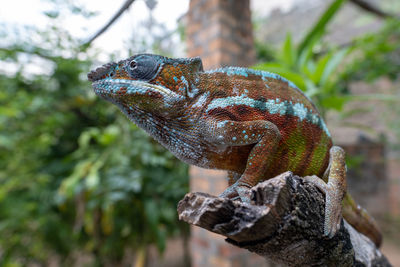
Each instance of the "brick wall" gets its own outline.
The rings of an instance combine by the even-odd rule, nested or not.
[[[385,147],[383,143],[374,141],[369,139],[364,136],[360,136],[356,142],[349,144],[339,144],[346,152],[347,161],[349,164],[347,174],[347,190],[353,197],[357,203],[368,211],[374,218],[379,220],[383,218],[387,215],[389,202],[388,194],[389,190],[389,182],[387,178],[387,163],[385,160]]]
[[[249,0],[234,1],[230,0],[191,0],[189,10],[186,17],[187,53],[189,57],[201,56],[205,70],[225,66],[249,66],[255,62],[255,52],[253,46],[253,38]],[[191,246],[192,266],[216,266],[220,267],[261,266],[270,266],[265,260],[257,255],[243,250],[226,243],[223,237],[197,227],[191,227]],[[190,183],[191,191],[207,192],[214,195],[220,194],[227,186],[226,173],[222,171],[201,169],[196,167],[190,167]]]
[[[255,52],[253,46],[253,38],[249,0],[234,1],[230,0],[191,0],[187,17],[186,33],[187,35],[187,53],[189,57],[198,56],[202,56],[204,67],[209,69],[224,66],[248,66],[255,63]]]

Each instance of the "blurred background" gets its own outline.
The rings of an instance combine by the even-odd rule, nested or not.
[[[142,52],[150,52],[172,57],[201,56],[206,69],[229,65],[244,66],[275,72],[291,80],[315,102],[325,119],[336,144],[344,147],[348,154],[348,189],[357,201],[376,218],[385,236],[382,250],[394,266],[400,266],[400,3],[395,0],[246,0],[240,1],[218,0],[116,0],[112,1],[66,0],[14,0],[2,5],[0,18],[0,266],[249,266],[277,266],[259,257],[226,244],[221,237],[177,221],[176,204],[189,190],[220,194],[227,185],[222,172],[189,167],[179,161],[134,125],[114,106],[96,97],[86,77],[87,72],[101,64],[120,59]]]

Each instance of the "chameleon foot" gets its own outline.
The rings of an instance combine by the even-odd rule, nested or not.
[[[342,216],[342,201],[346,192],[346,175],[345,154],[343,149],[334,145],[330,150],[330,163],[327,171],[328,175],[328,183],[325,183],[323,180],[316,176],[307,176],[303,179],[312,183],[325,193],[325,212],[324,231],[324,235],[332,238],[337,232],[340,229]]]
[[[316,176],[305,176],[304,179],[318,187],[325,195],[325,208],[324,231],[324,235],[332,238],[337,232],[340,228],[342,216],[342,205],[341,203],[342,199],[339,195],[337,191],[328,184],[326,184],[323,180]]]
[[[251,186],[247,184],[239,182],[236,182],[223,191],[224,192],[219,195],[219,197],[228,198],[235,200],[239,199],[244,203],[250,203],[250,190]]]

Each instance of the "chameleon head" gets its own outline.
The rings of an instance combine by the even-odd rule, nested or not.
[[[89,73],[88,78],[92,83],[95,93],[103,98],[116,104],[125,112],[131,113],[128,110],[134,110],[149,111],[153,114],[157,113],[161,114],[165,114],[176,111],[178,107],[188,102],[187,98],[192,96],[196,90],[194,83],[198,71],[202,71],[202,64],[200,58],[182,59],[172,59],[158,55],[146,54],[139,54],[117,63],[111,63],[104,65]]]

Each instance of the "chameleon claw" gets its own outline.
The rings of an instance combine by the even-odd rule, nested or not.
[[[247,188],[244,188],[238,187],[238,192],[241,202],[249,204],[251,203],[249,191]]]
[[[249,189],[252,187],[250,185],[243,183],[238,183],[238,186],[236,188],[237,193],[238,193],[241,200],[244,203],[250,204],[250,193]]]
[[[236,201],[237,200],[241,200],[240,197],[241,196],[238,196],[231,198],[231,200]]]
[[[233,200],[239,200],[239,199],[244,203],[250,203],[250,195],[249,191],[250,185],[243,183],[237,182],[225,189],[224,192],[219,195],[219,197],[225,198],[229,198]]]
[[[234,184],[230,186],[223,191],[219,196],[219,197],[224,198],[234,199],[239,198],[237,191],[235,189],[235,184]]]

